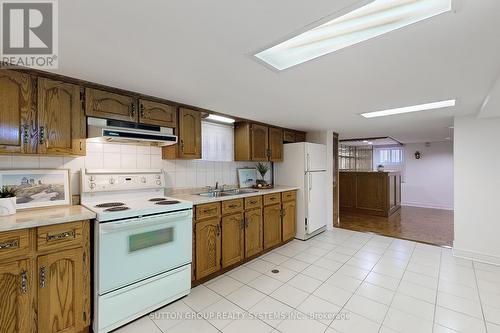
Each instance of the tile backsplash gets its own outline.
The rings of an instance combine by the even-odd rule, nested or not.
[[[217,162],[197,160],[161,160],[161,148],[145,146],[94,143],[88,142],[87,147],[87,155],[83,157],[26,156],[14,155],[0,155],[0,169],[47,169],[58,168],[69,169],[71,174],[71,186],[72,194],[79,194],[80,188],[80,172],[81,168],[100,169],[164,169],[166,173],[166,187],[172,189],[213,186],[218,180],[219,184],[237,185],[237,167],[256,166],[256,162]]]

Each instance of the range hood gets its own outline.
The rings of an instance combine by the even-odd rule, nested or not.
[[[87,117],[87,125],[88,141],[95,142],[104,142],[128,144],[136,144],[160,146],[165,146],[172,145],[177,143],[177,136],[173,135],[173,129],[171,128],[139,124],[114,120]]]

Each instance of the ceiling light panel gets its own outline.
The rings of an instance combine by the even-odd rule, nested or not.
[[[288,68],[367,40],[412,24],[452,10],[452,0],[374,0],[373,2],[307,31],[283,42],[256,54],[255,56],[278,70],[283,70]]]
[[[230,123],[230,124],[235,122],[235,119],[230,118],[213,114],[210,114],[206,119],[218,122],[226,123]]]
[[[360,115],[366,118],[370,118],[395,115],[400,114],[416,112],[424,111],[455,106],[457,101],[454,99],[452,100],[442,101],[430,103],[411,106],[398,108],[390,109],[379,111],[364,113]]]

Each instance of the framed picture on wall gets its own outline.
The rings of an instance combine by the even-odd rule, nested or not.
[[[69,205],[71,202],[71,197],[69,175],[69,170],[65,169],[38,169],[34,170],[0,170],[0,187],[5,186],[14,188],[16,192],[16,209],[22,209],[35,208],[52,206]]]
[[[256,185],[257,176],[257,172],[256,168],[252,168],[248,167],[249,168],[240,168],[236,171],[238,171],[238,183],[240,188],[248,188],[253,186]]]

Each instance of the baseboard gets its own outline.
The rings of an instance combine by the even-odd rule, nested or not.
[[[448,210],[454,210],[454,208],[449,206],[441,205],[430,204],[426,203],[414,202],[402,202],[401,205],[403,206],[407,206],[425,208],[437,209]]]
[[[495,266],[500,266],[500,257],[496,256],[492,256],[490,255],[468,250],[458,249],[454,247],[453,248],[453,255],[457,257],[468,259],[488,264],[497,265]]]

